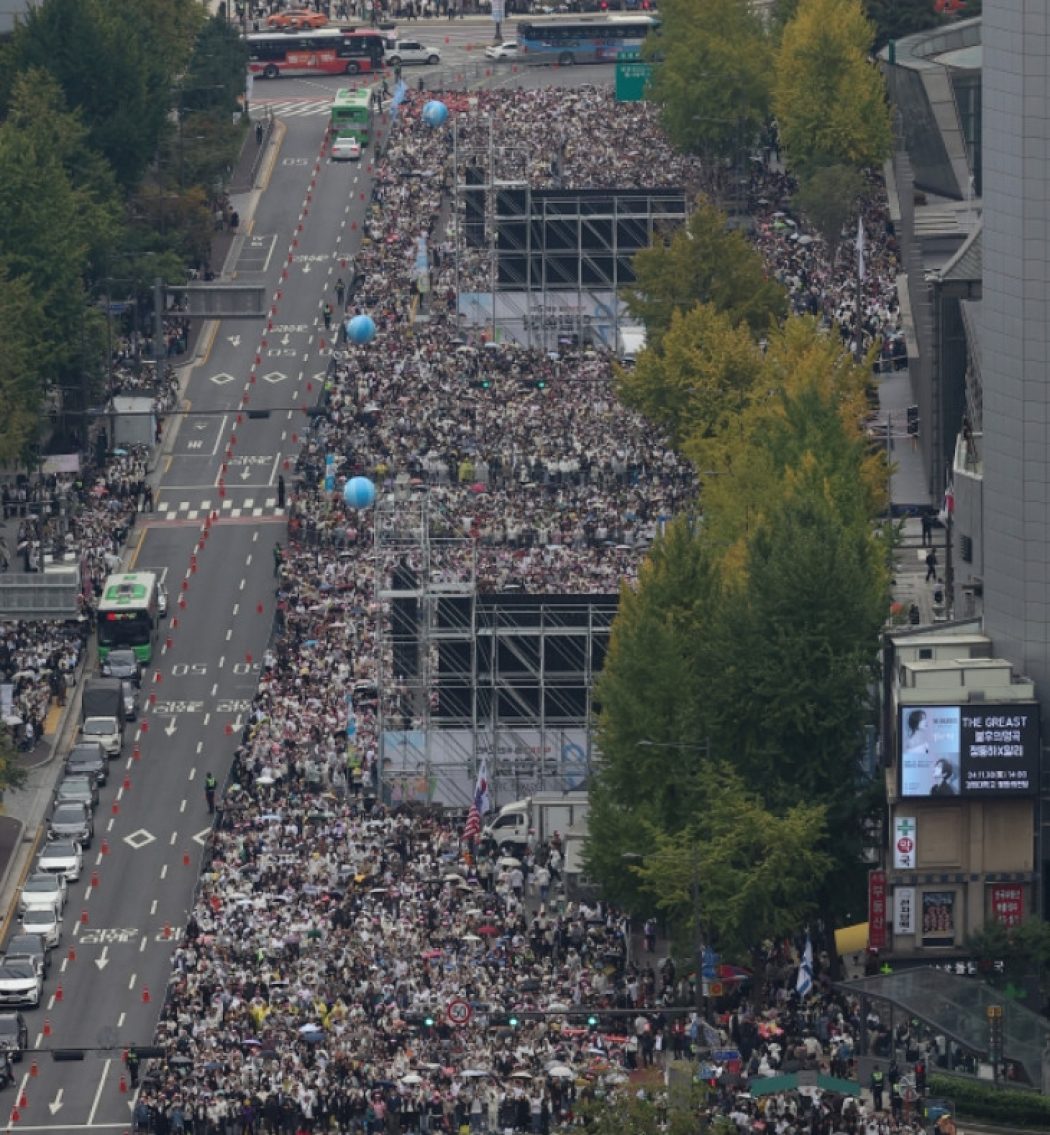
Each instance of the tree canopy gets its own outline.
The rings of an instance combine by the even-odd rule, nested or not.
[[[645,861],[630,868],[640,879],[642,888],[675,925],[683,928],[699,917],[703,940],[727,956],[745,957],[765,938],[795,934],[816,908],[813,880],[825,877],[832,863],[828,851],[820,849],[827,836],[824,805],[799,803],[779,813],[764,806],[760,794],[730,765],[723,762],[706,762],[701,774],[703,803],[693,811],[688,826],[673,833],[655,831]]]
[[[590,872],[636,910],[655,901],[682,917],[682,862],[705,862],[714,871],[722,856],[736,855],[755,877],[752,890],[740,880],[723,892],[705,878],[725,941],[738,945],[757,924],[726,905],[734,892],[753,896],[758,909],[772,901],[759,875],[767,854],[758,842],[733,846],[728,834],[697,818],[725,808],[719,786],[732,781],[711,770],[726,766],[747,786],[745,807],[762,810],[762,823],[797,839],[810,867],[795,896],[803,907],[829,913],[837,902],[851,903],[861,874],[865,823],[876,804],[878,786],[865,779],[861,758],[878,638],[887,601],[886,550],[872,522],[883,506],[885,473],[881,455],[869,456],[860,428],[865,372],[811,319],[793,317],[772,332],[765,353],[755,352],[753,380],[741,405],[735,390],[723,395],[734,408],[712,431],[710,415],[685,416],[680,443],[703,472],[702,517],[677,521],[657,544],[635,587],[625,589],[599,686],[598,743],[604,757],[594,784],[587,856]],[[692,321],[677,315],[659,351],[666,359],[707,333],[709,313]],[[625,853],[644,859],[634,872],[625,880]],[[672,382],[674,368],[652,368],[660,382]]]
[[[761,257],[741,233],[728,229],[726,216],[714,206],[700,202],[684,227],[634,257],[636,284],[627,294],[629,312],[645,324],[649,343],[656,348],[670,326],[673,311],[687,312],[698,303],[707,303],[726,315],[732,324],[744,324],[759,335],[787,313],[786,295],[780,285],[768,279]]]
[[[661,5],[661,34],[647,40],[646,51],[659,54],[661,62],[654,72],[650,96],[661,106],[664,126],[673,142],[682,149],[711,159],[736,156],[768,122],[772,52],[761,20],[747,0],[665,0]]]
[[[803,178],[822,166],[839,165],[861,167],[877,165],[888,155],[891,141],[890,120],[882,76],[867,57],[875,33],[858,0],[800,0],[796,13],[786,24],[776,56],[772,103],[788,165]]]

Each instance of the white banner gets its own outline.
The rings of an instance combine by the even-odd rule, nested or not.
[[[894,887],[894,933],[898,935],[913,935],[915,931],[915,888],[909,887]]]
[[[894,858],[894,868],[900,870],[912,870],[916,868],[917,829],[915,816],[894,816],[893,852]]]

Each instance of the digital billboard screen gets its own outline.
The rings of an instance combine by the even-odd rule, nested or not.
[[[1039,707],[1033,703],[990,704],[973,705],[902,706],[900,710],[900,781],[902,797],[1024,795],[1036,792],[1039,760]]]

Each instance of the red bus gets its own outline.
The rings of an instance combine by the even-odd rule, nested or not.
[[[249,54],[248,69],[254,75],[270,79],[285,75],[342,74],[363,74],[381,70],[385,46],[384,35],[377,31],[354,31],[336,28],[312,29],[250,34],[246,37]]]

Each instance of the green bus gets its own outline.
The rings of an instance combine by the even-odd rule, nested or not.
[[[157,576],[151,572],[114,573],[107,577],[99,603],[97,624],[99,660],[104,661],[113,648],[131,648],[142,664],[151,660],[160,618],[160,586]]]
[[[342,89],[337,91],[331,107],[330,131],[334,138],[353,136],[364,146],[370,141],[372,114],[372,90],[367,88],[358,90]]]

